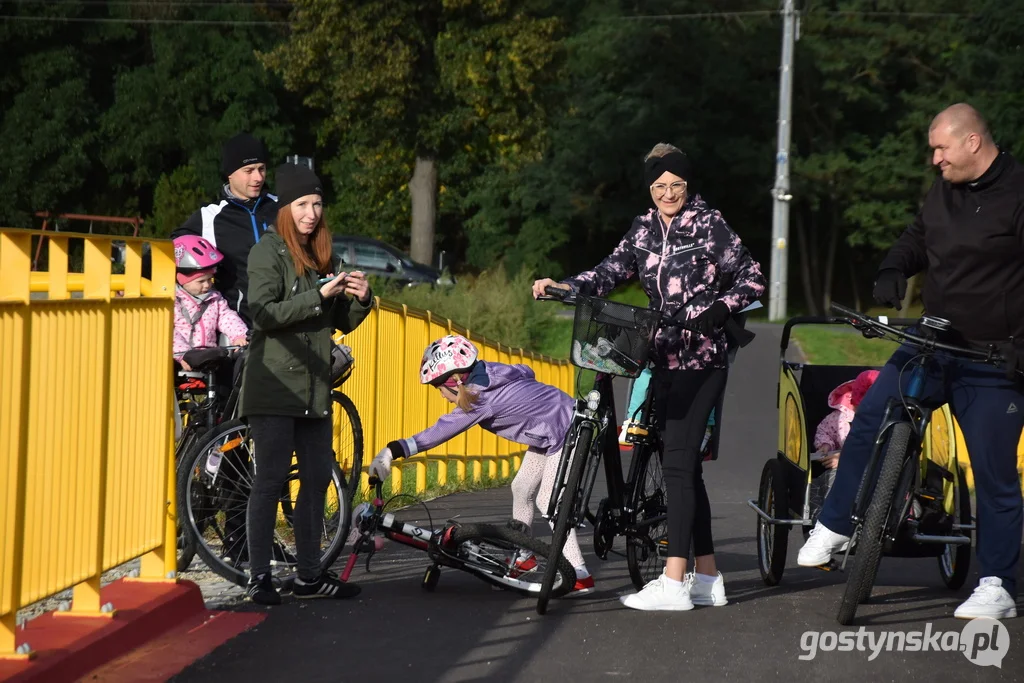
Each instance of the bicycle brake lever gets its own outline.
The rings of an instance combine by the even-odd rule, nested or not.
[[[365,564],[365,568],[367,573],[371,573],[370,564],[373,557],[376,553],[376,543],[372,539],[368,544],[369,548]]]

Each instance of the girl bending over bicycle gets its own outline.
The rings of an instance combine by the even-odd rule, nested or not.
[[[571,419],[574,401],[558,388],[537,381],[531,368],[524,365],[512,365],[478,360],[478,349],[462,335],[450,335],[433,342],[425,351],[420,368],[421,382],[438,388],[444,397],[456,406],[452,412],[443,416],[432,426],[408,438],[390,442],[372,461],[368,472],[382,481],[389,476],[394,458],[408,457],[432,449],[477,425],[508,440],[527,445],[528,449],[512,485],[514,518],[527,534],[531,531],[535,507],[546,512],[564,439]],[[590,593],[595,583],[586,568],[575,532],[570,531],[563,553],[575,569],[577,581],[572,594]],[[533,557],[521,557],[516,560],[518,570],[531,571],[538,565]]]

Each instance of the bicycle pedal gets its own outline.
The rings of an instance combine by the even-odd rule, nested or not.
[[[840,564],[833,559],[831,559],[825,564],[816,566],[816,569],[828,572],[836,571],[840,571]]]
[[[629,436],[635,436],[644,437],[648,436],[649,432],[647,428],[640,426],[631,426],[627,428],[626,433]]]

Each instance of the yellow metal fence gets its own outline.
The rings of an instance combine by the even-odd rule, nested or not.
[[[356,330],[345,337],[344,342],[352,346],[355,357],[355,371],[341,389],[354,401],[362,421],[364,450],[363,487],[366,483],[366,468],[373,456],[390,441],[408,437],[427,427],[452,408],[437,390],[419,383],[419,367],[423,351],[431,341],[451,333],[464,334],[478,346],[483,360],[513,364],[526,364],[533,369],[538,380],[558,387],[572,395],[573,367],[567,362],[549,358],[483,338],[447,319],[379,299],[376,307]],[[507,477],[517,470],[525,449],[476,426],[445,444],[410,459],[415,465],[415,490],[420,493],[427,487],[427,463],[436,461],[438,485],[452,481],[480,481],[485,472],[488,477]],[[403,461],[397,461],[392,473],[392,486],[401,490]]]
[[[49,272],[41,288],[38,274],[30,274],[34,230],[1,230],[0,235],[0,551],[0,658],[15,654],[15,616],[18,608],[73,586],[72,616],[111,616],[100,603],[100,574],[141,555],[141,580],[173,580],[175,553],[173,490],[173,442],[170,347],[173,320],[174,262],[171,242],[152,241],[152,279],[144,283],[141,274],[143,239],[127,238],[125,273],[112,282],[110,237],[57,234],[47,240]],[[82,273],[69,273],[69,242],[82,241]]]
[[[34,243],[41,231],[0,229],[0,658],[16,656],[15,621],[18,609],[73,586],[72,615],[106,618],[112,615],[100,602],[101,573],[141,555],[141,580],[174,580],[175,550],[172,371],[171,354],[175,268],[171,241],[117,237],[127,243],[124,274],[111,274],[111,237],[68,233],[47,234],[48,272],[31,272]],[[456,331],[475,341],[484,360],[531,365],[538,379],[571,392],[573,373],[570,364],[504,346],[431,314],[379,300],[367,319],[345,339],[356,355],[355,371],[343,388],[357,406],[363,428],[363,484],[368,461],[389,441],[409,436],[425,428],[452,408],[437,391],[419,384],[417,371],[423,350],[431,340]],[[427,487],[427,462],[437,462],[437,484],[509,475],[518,469],[523,448],[476,427],[446,444],[414,458],[416,491]],[[152,278],[142,278],[142,252],[147,241],[152,251]],[[68,272],[72,244],[76,255],[81,246],[81,272]],[[402,487],[402,469],[395,467],[393,486]],[[353,438],[339,429],[335,439],[345,443]]]

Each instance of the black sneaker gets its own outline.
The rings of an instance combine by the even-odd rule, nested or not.
[[[273,584],[270,574],[262,574],[255,579],[250,579],[247,585],[246,592],[246,597],[255,603],[262,605],[280,605],[282,601],[280,595]]]
[[[298,599],[307,599],[324,598],[343,599],[357,596],[361,592],[361,588],[355,584],[343,582],[336,576],[325,571],[317,580],[308,583],[299,578],[295,579],[292,590],[294,596]]]

